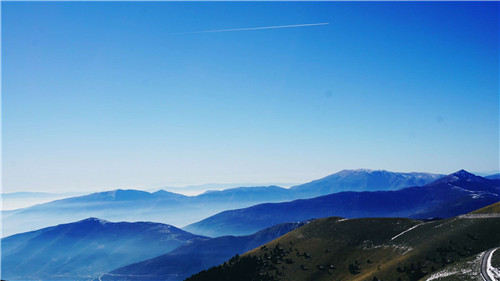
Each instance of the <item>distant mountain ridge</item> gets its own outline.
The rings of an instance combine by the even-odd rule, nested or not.
[[[11,193],[3,193],[0,195],[2,202],[2,210],[13,210],[22,208],[26,208],[37,204],[41,204],[50,202],[55,200],[78,196],[84,195],[90,193],[80,192],[69,192],[59,193],[37,192],[13,192]]]
[[[59,225],[21,234],[14,235],[1,240],[2,246],[1,260],[2,270],[2,279],[13,280],[41,279],[48,280],[62,279],[69,280],[86,280],[97,278],[99,274],[129,264],[157,256],[168,252],[179,246],[195,241],[207,239],[207,237],[195,235],[169,225],[149,222],[138,222],[134,223],[124,222],[115,223],[95,218],[89,218],[84,220],[72,223]]]
[[[3,236],[28,231],[61,223],[67,223],[89,217],[98,217],[109,220],[118,221],[155,221],[180,226],[184,226],[225,210],[249,207],[256,204],[267,202],[284,202],[297,199],[304,199],[348,189],[355,190],[390,190],[411,185],[416,182],[421,183],[429,182],[443,175],[437,175],[425,173],[397,173],[385,171],[355,170],[344,170],[340,172],[318,180],[288,189],[276,186],[250,187],[242,187],[204,193],[196,196],[187,196],[162,190],[152,193],[136,190],[117,190],[95,193],[88,195],[63,199],[22,209],[2,212],[4,229]]]
[[[225,211],[183,228],[188,231],[209,236],[234,235],[244,235],[269,226],[288,221],[296,221],[333,216],[339,216],[348,218],[371,217],[402,217],[419,218],[440,217],[445,218],[467,213],[471,211],[499,201],[500,193],[500,181],[482,178],[462,170],[423,186],[410,187],[394,191],[356,192],[343,192],[307,199],[303,199],[280,203],[265,203],[246,208]]]
[[[178,193],[190,196],[195,196],[203,193],[215,191],[220,191],[233,188],[244,187],[267,186],[274,186],[289,187],[298,184],[294,183],[280,182],[279,183],[273,182],[267,182],[265,183],[211,183],[195,185],[190,185],[182,187],[167,186],[160,189],[162,189],[171,192]]]
[[[486,176],[485,177],[485,178],[490,179],[500,179],[500,173],[496,173],[498,174],[494,174]]]
[[[290,190],[299,193],[304,193],[310,195],[318,196],[345,191],[368,191],[391,190],[395,190],[411,186],[420,186],[434,181],[444,176],[443,174],[420,173],[415,172],[409,173],[399,173],[382,170],[356,169],[358,170],[343,170],[339,172],[317,180],[300,185],[291,187]]]

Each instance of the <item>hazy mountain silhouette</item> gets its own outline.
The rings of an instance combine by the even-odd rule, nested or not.
[[[147,222],[138,222],[134,223],[124,222],[114,223],[94,218],[90,218],[78,222],[63,224],[30,232],[10,236],[2,239],[2,279],[13,280],[39,279],[52,280],[58,279],[81,280],[87,280],[98,277],[100,273],[108,272],[115,268],[157,256],[168,252],[179,246],[189,242],[207,238],[189,233],[170,225]]]
[[[486,176],[485,177],[485,178],[490,179],[500,179],[500,173],[496,173],[498,174],[494,174]]]

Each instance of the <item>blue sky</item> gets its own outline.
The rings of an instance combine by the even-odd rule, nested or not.
[[[347,168],[362,168],[449,173],[463,168],[472,171],[499,170],[499,2],[480,3],[458,2],[313,2],[221,2],[203,3],[181,2],[2,2],[2,66],[3,190],[7,192],[24,190],[69,191],[193,184],[213,182],[304,182]],[[213,30],[305,24],[330,23],[326,25],[226,32],[199,32]]]

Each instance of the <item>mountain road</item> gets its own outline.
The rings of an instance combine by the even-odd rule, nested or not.
[[[481,276],[484,281],[496,281],[496,277],[492,279],[488,272],[488,262],[491,258],[492,253],[499,248],[492,248],[485,252],[481,258],[481,262],[480,269]]]

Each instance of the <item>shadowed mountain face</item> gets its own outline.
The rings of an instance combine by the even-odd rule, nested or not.
[[[485,250],[500,246],[500,218],[498,214],[485,217],[472,215],[427,222],[401,218],[369,218],[344,220],[335,217],[319,219],[280,237],[239,257],[235,257],[220,266],[199,273],[186,280],[193,281],[230,280],[227,276],[237,276],[245,272],[252,272],[257,276],[270,276],[265,280],[288,280],[292,281],[313,280],[405,280],[416,281],[429,276],[434,272],[475,256]]]
[[[89,280],[118,267],[157,256],[170,251],[179,246],[189,242],[207,238],[189,233],[169,225],[146,222],[129,223],[125,222],[113,223],[94,218],[90,218],[75,223],[65,224],[11,236],[1,240],[2,246],[2,279],[13,280],[39,279],[52,280],[60,279],[71,280]]]
[[[500,184],[498,180],[490,180],[470,174],[462,170],[424,186],[412,187],[394,191],[360,192],[342,192],[314,198],[281,203],[271,203],[257,205],[247,208],[225,211],[196,223],[188,226],[184,229],[192,232],[210,236],[231,235],[244,235],[269,226],[289,221],[301,221],[313,218],[318,218],[332,216],[340,216],[348,218],[373,217],[402,217],[421,218],[438,217],[447,218],[468,212],[499,201],[499,188]]]
[[[155,258],[130,265],[124,267],[113,271],[108,274],[101,276],[100,280],[159,280],[178,281],[183,280],[193,274],[200,271],[219,264],[237,254],[241,254],[277,238],[307,223],[303,222],[301,223],[287,223],[274,226],[251,235],[237,237],[231,236],[227,236],[204,240],[198,240],[188,244],[181,246],[169,253]]]
[[[266,202],[284,202],[297,199],[310,198],[344,190],[390,190],[429,182],[441,176],[423,173],[396,173],[385,171],[353,170],[345,170],[322,179],[288,189],[275,186],[247,187],[233,188],[221,191],[213,191],[195,196],[186,196],[161,190],[153,193],[135,190],[119,190],[96,193],[84,196],[74,197],[55,201],[27,208],[2,212],[3,218],[3,235],[9,235],[21,232],[29,231],[62,223],[68,223],[90,217],[95,217],[115,221],[154,221],[179,226],[184,226],[225,210],[249,207],[253,205]],[[177,215],[182,212],[182,216]]]

